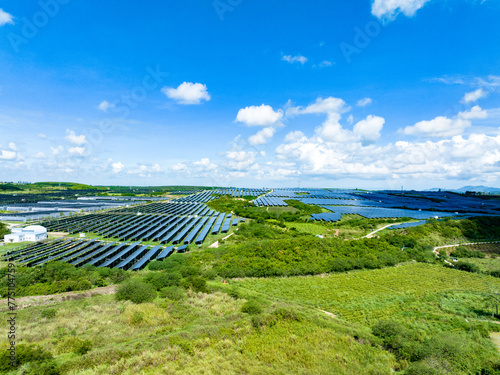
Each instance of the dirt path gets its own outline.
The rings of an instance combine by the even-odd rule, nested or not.
[[[323,312],[324,313],[333,318],[334,318],[338,317],[334,314],[330,312],[319,309],[319,311]]]
[[[374,234],[387,228],[394,225],[398,225],[398,223],[391,223],[393,224],[389,224],[370,233],[360,238],[371,238]]]
[[[446,245],[442,246],[434,247],[433,251],[438,257],[439,253],[438,250],[440,249],[447,248],[451,248],[461,246],[473,245],[482,244],[499,243],[500,241],[488,241],[486,242],[480,242],[464,243],[458,244]]]
[[[111,286],[101,287],[84,291],[68,292],[50,295],[30,296],[16,298],[15,302],[18,310],[28,307],[42,305],[48,305],[61,302],[73,300],[77,300],[90,297],[97,295],[101,295],[114,294],[116,290],[117,285],[109,285]],[[4,311],[8,310],[8,299],[0,299],[0,311]]]
[[[500,353],[500,332],[491,332],[490,335],[491,340],[494,342],[497,347],[497,349]]]

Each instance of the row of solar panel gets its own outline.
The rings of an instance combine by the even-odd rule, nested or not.
[[[90,265],[128,269],[142,269],[151,259],[161,260],[173,252],[174,246],[170,246],[164,249],[160,246],[155,246],[150,249],[150,245],[142,245],[139,241],[133,244],[113,242],[107,243],[95,240],[65,240],[60,239],[45,243],[37,243],[21,249],[7,252],[5,259],[29,266],[36,266],[52,261],[63,261],[77,266]],[[177,247],[177,252],[181,253],[186,251],[187,245],[194,241],[197,244],[201,244],[209,233],[216,234],[220,231],[225,234],[231,225],[237,225],[239,220],[228,215],[225,219],[223,214],[210,218],[206,217],[184,229],[174,238],[173,245],[183,242],[181,246]]]
[[[456,214],[445,212],[425,211],[421,211],[405,209],[380,208],[376,207],[341,206],[323,205],[322,207],[339,214],[357,214],[366,218],[397,218],[408,217],[421,220],[425,219],[441,217],[448,217],[453,216]]]
[[[135,214],[128,213],[120,215],[105,213],[82,216],[74,217],[70,217],[56,221],[54,220],[43,222],[40,224],[45,227],[50,231],[61,231],[73,233],[77,231],[90,231],[85,227],[97,227],[92,224],[96,222],[101,223],[109,223],[116,222],[118,223],[128,217],[137,221],[144,220],[153,217],[157,219],[161,222],[175,215],[189,215],[185,212],[191,212],[189,216],[211,216],[215,214],[215,211],[203,205],[196,205],[200,208],[194,211],[190,210],[180,212],[176,211],[171,214],[167,214],[163,216],[151,215]]]
[[[464,212],[475,212],[497,214],[500,209],[500,201],[496,200],[485,200],[472,196],[455,194],[447,192],[402,192],[389,191],[385,192],[374,192],[366,193],[359,196],[369,199],[381,202],[381,206],[390,207],[407,207],[411,209],[442,210]]]
[[[190,195],[185,197],[177,198],[172,202],[188,202],[205,203],[210,201],[211,200],[215,199],[215,196],[213,196],[213,192],[209,190],[207,190],[200,193]]]
[[[126,208],[117,210],[109,211],[109,213],[146,213],[163,214],[186,215],[205,215],[209,209],[207,206],[200,203],[166,202],[168,203],[152,203],[150,204]]]
[[[266,193],[269,189],[257,189],[235,188],[227,188],[225,189],[217,189],[212,192],[215,194],[226,195],[230,195],[234,197],[255,196],[259,196]]]
[[[77,222],[67,222],[57,225],[57,231],[61,231],[70,233],[87,232],[96,233],[108,238],[115,238],[121,240],[134,240],[157,241],[163,243],[167,243],[171,242],[175,244],[181,241],[187,233],[192,233],[195,228],[201,227],[206,223],[210,224],[210,229],[215,221],[216,223],[210,234],[217,234],[221,227],[218,222],[222,222],[226,218],[227,223],[231,223],[231,214],[227,215],[225,213],[213,212],[212,216],[197,217],[142,215],[135,215],[131,214],[127,215],[95,215],[91,218],[87,216]],[[238,225],[238,218],[233,218],[232,225]],[[222,233],[226,232],[229,228],[222,225]],[[201,244],[205,237],[195,240]],[[47,228],[52,232],[56,228]]]
[[[142,245],[138,242],[132,244],[128,243],[105,242],[93,240],[56,240],[46,243],[39,243],[14,252],[8,253],[3,257],[9,261],[14,261],[27,266],[37,266],[52,261],[61,261],[69,263],[77,267],[88,265],[126,269],[137,270],[144,268],[151,260],[162,260],[174,252],[175,248],[179,253],[185,252],[187,248],[187,244],[177,247],[171,246],[164,248],[161,246]]]
[[[338,221],[342,219],[342,215],[338,213],[321,213],[319,214],[312,214],[311,216],[311,220],[318,221],[322,221],[333,222]]]
[[[260,197],[256,199],[253,201],[254,205],[258,206],[262,206],[266,207],[271,206],[288,206],[288,205],[282,198],[278,198],[265,196],[264,197]]]

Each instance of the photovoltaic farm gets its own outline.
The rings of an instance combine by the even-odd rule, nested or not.
[[[484,200],[474,197],[446,192],[415,192],[387,191],[369,192],[353,190],[331,189],[316,189],[299,188],[295,189],[276,189],[254,200],[255,205],[264,207],[281,206],[287,206],[286,200],[296,200],[306,204],[319,206],[329,212],[311,214],[311,220],[333,222],[341,220],[344,215],[358,215],[368,219],[385,218],[409,218],[417,220],[424,220],[434,218],[457,217],[467,217],[479,215],[498,215],[500,211],[500,202],[496,200]]]
[[[48,232],[64,233],[70,236],[82,233],[91,239],[73,238],[69,237],[34,244],[7,252],[4,259],[28,266],[37,266],[52,261],[61,261],[70,263],[78,267],[88,265],[136,270],[143,269],[151,260],[163,260],[174,252],[182,253],[189,250],[188,245],[202,245],[209,235],[227,234],[233,227],[246,220],[231,213],[218,212],[210,208],[203,203],[218,197],[213,191],[205,191],[165,202],[155,202],[83,215],[66,217],[61,219],[43,221],[38,223],[46,228]]]
[[[390,218],[407,218],[416,220],[410,223],[394,224],[392,229],[401,229],[424,224],[427,219],[452,217],[456,218],[480,215],[497,215],[500,210],[500,202],[496,200],[487,200],[446,192],[404,192],[392,191],[374,192],[334,189],[264,189],[218,188],[210,190],[195,190],[173,199],[160,201],[158,197],[147,201],[139,200],[122,201],[112,204],[103,204],[100,197],[87,197],[72,204],[101,204],[104,210],[80,215],[71,215],[60,218],[53,218],[39,222],[50,233],[66,233],[65,238],[36,244],[6,252],[6,258],[28,266],[37,266],[52,261],[59,260],[78,266],[91,265],[135,270],[144,268],[150,261],[164,259],[174,252],[182,253],[190,250],[190,246],[201,246],[209,236],[217,236],[229,233],[231,228],[236,227],[246,219],[229,212],[218,212],[206,204],[224,195],[239,199],[244,197],[258,207],[286,207],[291,200],[320,207],[324,212],[311,214],[310,221],[337,222],[347,215],[358,215],[367,219]],[[84,232],[84,238],[74,238]]]

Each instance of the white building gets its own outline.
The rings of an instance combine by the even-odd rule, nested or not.
[[[7,243],[25,242],[26,241],[34,242],[43,240],[47,238],[47,230],[45,227],[37,225],[31,225],[33,226],[28,226],[24,228],[12,228],[12,233],[4,236],[4,242]]]

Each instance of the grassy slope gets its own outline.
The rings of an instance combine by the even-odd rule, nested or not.
[[[17,319],[22,329],[23,343],[37,344],[54,354],[62,372],[68,374],[155,374],[159,373],[178,374],[312,374],[358,374],[362,373],[388,374],[395,361],[392,355],[369,343],[374,338],[367,330],[337,321],[325,315],[306,308],[296,307],[297,313],[304,317],[301,321],[279,320],[272,325],[256,328],[252,326],[250,316],[239,311],[246,299],[233,299],[221,291],[209,295],[189,293],[186,300],[170,303],[160,299],[148,304],[134,305],[129,302],[117,302],[110,296],[100,296],[87,299],[56,304],[57,314],[55,318],[42,318],[39,313],[47,307],[33,307],[19,311]],[[72,352],[72,343],[76,339],[93,341],[93,350],[82,356]],[[275,300],[258,297],[259,303],[264,306],[264,313],[269,314],[277,308],[292,305]],[[1,348],[7,344],[2,336]],[[245,298],[253,298],[250,292]]]
[[[485,302],[477,302],[477,293],[500,292],[500,279],[477,274],[473,274],[446,268],[439,266],[418,263],[399,267],[375,270],[359,271],[323,276],[257,279],[246,279],[235,283],[241,287],[256,291],[263,291],[267,294],[286,301],[321,308],[336,314],[349,321],[371,324],[377,320],[389,316],[409,322],[414,322],[420,319],[428,319],[430,324],[438,323],[443,318],[454,319],[454,311],[449,312],[443,306],[443,294],[465,293],[471,301],[464,301],[462,314],[471,318],[482,318],[492,313]],[[431,314],[439,314],[436,323]]]

